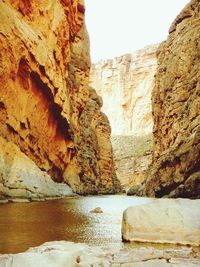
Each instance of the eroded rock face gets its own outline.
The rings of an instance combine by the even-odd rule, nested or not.
[[[113,147],[114,158],[117,176],[121,183],[122,188],[126,191],[128,190],[128,195],[138,195],[136,188],[140,187],[145,180],[147,176],[150,164],[152,163],[152,135],[142,136],[141,137],[137,136],[112,136],[111,139]]]
[[[123,56],[115,58],[114,60],[104,60],[92,65],[90,76],[90,83],[96,89],[98,93],[103,99],[103,110],[108,117],[112,130],[112,135],[144,135],[152,133],[151,97],[154,77],[157,65],[156,52],[158,45],[151,45],[132,54],[127,54]]]
[[[146,185],[145,194],[149,196],[159,196],[168,195],[172,197],[191,197],[200,198],[200,85],[199,81],[200,73],[200,44],[199,40],[200,24],[199,15],[200,17],[200,4],[198,0],[192,0],[184,9],[173,23],[170,29],[170,33],[167,41],[161,44],[158,51],[158,67],[153,94],[154,136],[154,146],[153,165],[152,172]]]
[[[84,6],[82,0],[68,1],[57,0],[35,1],[34,2],[6,0],[0,2],[0,40],[1,44],[0,55],[0,135],[20,148],[22,152],[35,162],[39,168],[48,173],[56,181],[65,181],[78,193],[113,192],[118,185],[115,179],[111,147],[109,139],[110,129],[107,119],[100,111],[101,103],[98,97],[93,91],[88,89],[88,80],[90,63],[87,32],[84,25]],[[88,118],[88,114],[95,111],[95,116]]]
[[[23,153],[20,150],[16,145],[11,142],[8,142],[0,136],[0,167],[0,199],[4,200],[4,198],[14,197],[19,198],[26,198],[34,200],[44,199],[49,197],[72,196],[73,194],[71,188],[65,184],[54,182],[49,175],[45,172],[40,170],[34,162]]]

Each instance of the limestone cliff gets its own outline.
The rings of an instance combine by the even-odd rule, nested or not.
[[[149,166],[152,162],[152,134],[148,135],[142,136],[112,136],[111,139],[113,147],[114,160],[115,164],[116,172],[118,179],[120,180],[121,186],[124,191],[128,191],[129,195],[135,194],[132,189],[138,187],[145,181],[149,168]]]
[[[156,52],[158,45],[152,45],[131,54],[127,54],[116,58],[113,60],[104,60],[92,65],[90,76],[90,83],[96,89],[98,93],[103,99],[103,110],[108,117],[112,128],[112,135],[136,135],[140,136],[152,133],[151,97],[151,95],[154,77],[157,65]]]
[[[192,0],[183,10],[173,23],[170,29],[168,39],[159,47],[158,56],[158,68],[156,76],[155,86],[153,90],[153,105],[154,127],[154,148],[152,172],[146,185],[145,193],[150,196],[156,196],[160,197],[166,195],[173,197],[200,197],[200,0]]]
[[[81,193],[114,192],[118,186],[114,171],[111,145],[109,140],[110,128],[105,116],[100,110],[102,103],[94,90],[88,88],[88,80],[90,64],[88,37],[84,24],[84,5],[82,0],[57,0],[33,1],[5,0],[0,2],[0,135],[8,141],[18,146],[23,153],[36,163],[41,170],[46,172],[56,181],[65,181],[72,187],[75,192]]]

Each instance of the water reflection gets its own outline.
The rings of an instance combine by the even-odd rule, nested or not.
[[[15,203],[0,205],[0,253],[15,253],[23,251],[32,246],[37,246],[48,241],[61,240],[65,240],[77,242],[86,242],[92,244],[121,244],[121,222],[123,210],[129,206],[141,204],[151,201],[150,199],[121,196],[103,196],[99,197],[88,197],[72,198],[43,202],[21,203]],[[99,206],[103,209],[103,213],[99,214],[90,213],[90,211]]]

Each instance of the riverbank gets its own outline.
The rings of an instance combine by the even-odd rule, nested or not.
[[[120,249],[113,246],[114,245],[100,247],[85,245],[87,244],[76,244],[71,242],[61,241],[59,242],[49,242],[35,248],[31,248],[24,253],[12,255],[0,255],[0,267],[16,267],[20,266],[33,267],[37,264],[38,267],[75,267],[79,266],[86,267],[90,266],[113,267],[187,267],[198,267],[200,262],[200,253],[199,248],[163,245],[142,244],[136,243],[131,245],[126,243],[123,248]]]
[[[0,267],[15,267],[19,266],[34,267],[37,261],[38,267],[66,267],[89,266],[93,264],[93,266],[134,267],[140,266],[171,267],[193,267],[200,266],[200,247],[170,244],[159,244],[132,242],[122,242],[121,229],[123,212],[126,208],[144,206],[155,203],[155,199],[120,195],[110,195],[108,196],[70,197],[56,200],[49,200],[44,202],[16,203],[9,203],[5,205],[0,205],[0,214],[3,214],[0,221],[0,231],[1,235],[0,244]],[[96,213],[92,212],[97,207],[101,207],[102,213]]]

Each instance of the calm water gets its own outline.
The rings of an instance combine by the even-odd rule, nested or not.
[[[123,210],[130,206],[146,203],[150,201],[149,199],[124,196],[119,196],[114,196],[82,197],[56,200],[45,202],[18,203],[0,204],[0,253],[15,253],[23,251],[32,246],[37,246],[47,241],[64,240],[78,242],[84,242],[97,245],[108,244],[116,244],[116,246],[121,246],[121,223]],[[101,207],[104,212],[100,214],[96,214],[89,212],[96,207]]]

